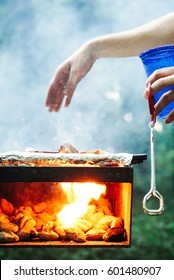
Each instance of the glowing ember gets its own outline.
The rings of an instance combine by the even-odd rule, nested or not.
[[[87,183],[62,183],[62,186],[64,190],[67,194],[68,202],[69,202],[57,216],[61,221],[65,228],[71,227],[75,224],[76,220],[86,213],[88,205],[89,202],[92,198],[97,200],[100,196],[101,194],[105,194],[106,190],[106,188],[105,184]]]

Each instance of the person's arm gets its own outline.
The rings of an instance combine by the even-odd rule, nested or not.
[[[50,83],[46,102],[46,106],[50,112],[54,111],[57,112],[61,107],[64,97],[66,98],[65,102],[65,106],[69,105],[76,87],[80,80],[82,80],[91,68],[96,60],[100,58],[137,56],[141,52],[153,47],[160,46],[158,45],[174,44],[174,13],[170,13],[160,18],[138,27],[131,30],[110,35],[107,35],[92,39],[87,42],[83,45],[70,57],[59,66],[58,67]]]
[[[119,57],[138,56],[142,52],[146,50],[157,46],[170,44],[174,44],[174,13],[170,13],[160,18],[128,31],[117,33],[112,35],[108,35],[93,39],[88,43],[92,45],[92,50],[94,58],[113,57]]]

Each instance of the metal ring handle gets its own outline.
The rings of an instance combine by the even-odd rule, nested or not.
[[[145,213],[149,215],[161,215],[163,213],[164,209],[164,203],[162,195],[157,191],[150,191],[144,196],[143,203],[143,208]],[[157,209],[150,209],[147,207],[147,203],[151,197],[154,197],[158,199],[159,203],[159,208]]]

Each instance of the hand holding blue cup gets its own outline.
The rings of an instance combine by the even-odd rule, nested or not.
[[[155,70],[167,67],[174,67],[174,45],[169,45],[165,46],[161,46],[156,48],[150,49],[146,51],[141,53],[139,56],[143,64],[143,65],[148,78]],[[174,110],[174,101],[172,101],[163,109],[162,109],[158,115],[160,119],[165,119],[169,113],[173,110]],[[156,104],[163,94],[173,89],[174,89],[174,85],[172,85],[164,88],[158,92],[154,95],[154,103]]]

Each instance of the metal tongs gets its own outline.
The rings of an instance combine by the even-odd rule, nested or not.
[[[154,144],[155,140],[154,133],[154,129],[156,121],[156,117],[154,113],[154,99],[152,95],[151,94],[151,86],[149,83],[148,88],[148,100],[150,115],[150,119],[151,123],[150,128],[150,140],[151,160],[151,186],[149,192],[144,196],[143,203],[143,208],[145,213],[149,215],[160,215],[163,213],[164,209],[164,203],[162,195],[156,190],[156,186],[155,169],[155,157]],[[150,199],[151,197],[155,198],[158,200],[159,204],[159,208],[157,209],[150,209],[147,207],[147,203]]]

